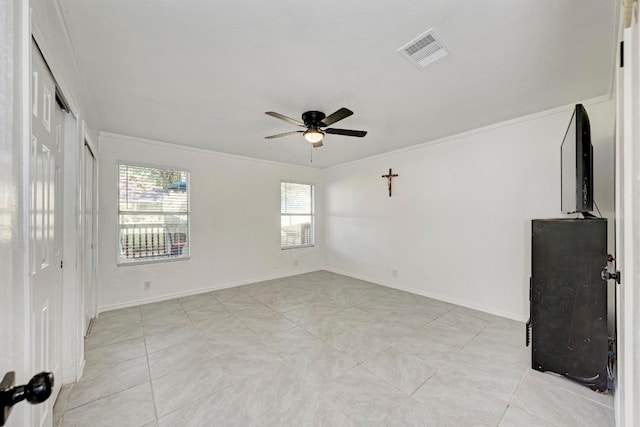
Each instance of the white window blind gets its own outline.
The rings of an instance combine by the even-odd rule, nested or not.
[[[118,204],[119,226],[119,237],[118,264],[126,264],[144,262],[157,262],[178,259],[185,259],[189,257],[189,173],[186,171],[120,164],[119,169],[119,200]]]
[[[314,185],[282,182],[281,183],[281,249],[308,246],[314,245]]]

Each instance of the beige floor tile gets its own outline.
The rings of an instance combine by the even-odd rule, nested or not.
[[[228,388],[219,391],[203,399],[195,397],[190,404],[184,406],[160,418],[158,423],[160,427],[202,427],[206,426],[247,427],[257,426],[248,414],[242,403],[236,396],[232,389]]]
[[[147,364],[146,356],[142,356],[137,358],[117,363],[103,362],[99,364],[91,364],[86,366],[81,380],[74,385],[70,393],[67,405],[67,409],[72,409],[85,404],[118,392],[149,382],[149,374]]]
[[[86,342],[86,364],[84,377],[68,392],[67,407],[56,405],[56,420],[66,426],[128,426],[145,427],[225,425],[254,426],[479,426],[613,426],[613,397],[596,393],[565,378],[530,370],[531,349],[524,347],[524,327],[522,323],[324,271],[316,272],[103,313]]]
[[[115,426],[122,427],[139,427],[155,421],[153,400],[149,383],[146,383],[103,398],[65,412],[62,427],[111,427]]]
[[[407,399],[408,395],[402,392],[365,369],[361,368],[355,368],[327,383],[323,390],[324,396],[336,406],[341,413],[351,419],[372,425],[383,421]]]
[[[514,405],[509,405],[500,422],[499,427],[561,427],[537,417],[523,409],[520,408]]]
[[[384,380],[393,385],[407,394],[410,395],[437,371],[434,368],[421,359],[412,355],[403,353],[390,346],[384,351],[376,355],[372,358],[364,362],[362,366]]]
[[[126,325],[124,326],[120,326],[113,328],[107,328],[99,331],[93,332],[85,339],[85,350],[90,350],[129,340],[143,336],[143,330],[142,325],[133,325],[135,326]]]
[[[398,426],[407,427],[460,427],[464,425],[458,423],[446,414],[441,412],[435,412],[413,399],[409,399],[404,402],[388,417],[379,425],[386,427],[394,427]],[[468,424],[472,426],[477,424]]]
[[[613,426],[615,421],[613,408],[598,403],[560,387],[553,387],[547,381],[542,381],[534,375],[526,375],[519,387],[512,400],[513,404],[544,421],[565,427],[579,427]]]
[[[206,367],[200,366],[193,366],[180,372],[174,372],[152,380],[152,384],[156,410],[158,417],[162,417],[168,414],[191,404],[195,398],[205,398],[230,386],[229,378],[221,367],[216,365],[211,365]]]

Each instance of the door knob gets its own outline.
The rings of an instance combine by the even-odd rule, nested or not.
[[[15,378],[15,372],[7,372],[0,384],[0,426],[4,426],[13,406],[23,400],[26,400],[33,404],[41,403],[48,399],[52,392],[54,384],[54,377],[52,372],[42,372],[34,375],[27,385],[14,386]]]

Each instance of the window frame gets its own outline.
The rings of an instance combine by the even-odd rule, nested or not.
[[[304,248],[315,247],[315,226],[316,228],[315,219],[315,204],[316,206],[315,198],[316,194],[315,189],[316,185],[312,183],[296,181],[282,180],[280,182],[280,220],[281,218],[280,227],[280,231],[282,232],[282,217],[285,215],[290,217],[295,216],[311,216],[311,228],[310,243],[306,244],[282,246],[282,235],[281,233],[280,242],[280,250],[287,250]],[[292,184],[309,186],[311,190],[311,199],[310,201],[311,213],[282,213],[282,184]]]
[[[137,266],[147,264],[151,264],[183,261],[190,260],[191,256],[191,239],[190,235],[191,215],[191,170],[188,168],[138,162],[118,160],[116,163],[116,223],[117,230],[115,250],[117,267]],[[128,214],[120,211],[120,166],[136,167],[181,172],[187,173],[187,181],[186,190],[187,200],[185,213],[178,213],[181,215],[186,215],[187,219],[186,224],[186,235],[185,237],[188,248],[188,254],[183,256],[160,256],[145,258],[140,258],[129,261],[122,261],[122,253],[120,239],[121,228],[120,217],[123,214]],[[171,214],[171,212],[159,211],[138,211],[142,214]]]

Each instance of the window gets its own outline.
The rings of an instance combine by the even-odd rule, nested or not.
[[[281,249],[310,246],[314,246],[314,185],[282,182],[281,183]]]
[[[156,262],[179,259],[189,259],[189,175],[188,171],[119,164],[119,202],[118,206],[119,236],[118,265],[145,262]]]

